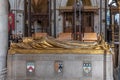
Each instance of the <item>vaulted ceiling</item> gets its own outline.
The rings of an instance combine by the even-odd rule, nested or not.
[[[82,0],[83,4],[83,5],[87,6],[91,6],[91,0]]]
[[[67,5],[68,6],[72,6],[74,4],[74,0],[68,0]]]
[[[82,0],[83,5],[86,6],[91,6],[91,0]],[[68,0],[67,5],[68,6],[72,6],[74,4],[74,0]]]
[[[116,0],[116,1],[120,4],[120,0]],[[118,2],[118,1],[119,1],[119,2]]]
[[[49,0],[32,0],[32,7],[34,12],[37,13],[47,13],[47,7],[48,9],[47,5],[48,7],[47,2]]]
[[[35,13],[47,13],[48,4],[48,0],[32,0],[32,8]],[[91,6],[91,0],[82,0],[82,4],[85,6]],[[73,6],[74,2],[74,0],[68,0],[67,5],[68,6]]]

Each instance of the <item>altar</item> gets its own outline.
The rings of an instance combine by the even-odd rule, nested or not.
[[[105,42],[102,39],[96,42],[89,42],[69,41],[60,41],[55,39],[51,37],[41,37],[40,39],[26,38],[20,43],[12,43],[8,54],[7,67],[8,65],[8,74],[7,79],[10,80],[113,80],[113,69],[112,52],[109,45]]]

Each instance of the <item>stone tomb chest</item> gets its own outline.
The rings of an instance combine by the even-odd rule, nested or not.
[[[108,45],[103,41],[102,40],[94,43],[83,43],[74,41],[70,41],[64,42],[56,40],[50,37],[43,37],[45,38],[37,39],[27,38],[22,41],[24,42],[18,43],[12,43],[9,51],[7,63],[8,70],[8,74],[7,79],[10,80],[106,80],[113,80],[113,66],[112,55],[110,50],[110,46]]]

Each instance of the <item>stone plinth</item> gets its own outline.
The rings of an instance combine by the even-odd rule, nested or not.
[[[104,54],[69,54],[63,53],[65,54],[60,55],[62,54],[20,54],[8,55],[8,80],[59,80],[57,79],[62,80],[104,80],[105,76],[106,78],[106,80],[113,80],[113,67],[112,56],[111,54],[107,54],[105,59]],[[62,62],[63,66],[63,71],[61,72],[60,73],[55,71],[55,64],[56,60],[58,63],[59,61]],[[31,76],[27,70],[27,64],[28,62],[32,62],[34,65],[34,71]],[[90,64],[91,66],[90,72],[86,73],[84,70],[85,64]],[[106,77],[105,75],[106,72]]]

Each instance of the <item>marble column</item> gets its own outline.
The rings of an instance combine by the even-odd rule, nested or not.
[[[0,80],[5,80],[6,68],[6,58],[8,47],[8,0],[0,0]]]

